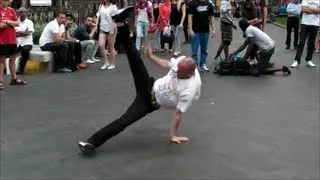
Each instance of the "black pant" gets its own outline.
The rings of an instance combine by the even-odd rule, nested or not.
[[[301,62],[301,58],[304,48],[306,40],[308,37],[307,48],[307,55],[305,59],[307,61],[313,60],[312,59],[315,48],[315,41],[318,31],[319,27],[317,26],[306,25],[302,24],[301,26],[300,33],[300,37],[298,47],[296,54],[295,60],[299,63]]]
[[[165,43],[168,43],[169,45],[169,49],[172,49],[173,41],[173,39],[172,34],[173,36],[172,31],[170,37],[165,36],[164,37],[163,32],[162,30],[160,37],[161,49],[164,49]]]
[[[80,42],[75,42],[74,45],[74,56],[75,62],[76,64],[80,64],[82,61],[82,48]]]
[[[294,31],[294,44],[293,42],[294,47],[297,47],[298,45],[299,29],[299,17],[288,17],[287,20],[287,31],[286,44],[289,48],[291,44],[291,34],[293,28]]]
[[[185,42],[188,42],[189,41],[188,28],[188,16],[186,15],[183,26],[184,26],[183,29],[185,38]]]
[[[138,51],[133,43],[130,39],[129,35],[130,31],[128,25],[123,27],[118,27],[120,35],[120,42],[122,43],[128,59],[130,68],[133,76],[136,92],[136,96],[132,104],[122,116],[109,124],[91,136],[87,141],[96,147],[100,146],[108,140],[121,132],[130,125],[142,118],[149,113],[150,113],[157,109],[152,103],[151,99],[152,99],[151,93],[153,88],[154,80],[148,73],[146,68],[142,60]]]
[[[54,71],[59,68],[62,68],[67,67],[68,55],[68,44],[65,42],[51,42],[53,43],[48,43],[41,47],[40,46],[41,50],[46,51],[50,51],[54,53],[56,55],[54,59]]]
[[[18,52],[19,50],[21,54],[21,60],[19,65],[18,72],[22,73],[23,75],[25,67],[27,62],[29,59],[29,55],[31,50],[33,46],[31,45],[27,45],[21,46],[21,44],[18,48]]]

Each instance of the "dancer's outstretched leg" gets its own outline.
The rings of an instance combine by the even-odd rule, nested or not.
[[[128,25],[123,26],[118,28],[120,35],[120,41],[123,45],[128,58],[129,63],[130,67],[133,77],[136,90],[136,97],[134,101],[125,113],[119,118],[109,124],[94,134],[85,142],[79,142],[79,146],[81,151],[85,153],[90,153],[100,146],[108,140],[121,132],[130,125],[156,109],[152,104],[151,99],[151,93],[153,85],[153,78],[149,76],[149,75],[141,57],[135,46],[131,40],[129,35],[130,31]]]

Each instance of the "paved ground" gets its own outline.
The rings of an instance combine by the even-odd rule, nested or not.
[[[279,75],[256,78],[250,77],[221,77],[208,73],[203,75],[203,91],[201,99],[193,104],[189,111],[185,114],[180,133],[191,137],[191,143],[180,145],[168,144],[168,130],[172,111],[160,110],[146,117],[100,148],[95,156],[88,158],[79,153],[77,142],[85,139],[97,130],[122,114],[130,104],[134,96],[132,79],[125,56],[119,54],[116,71],[101,72],[98,65],[94,65],[89,69],[72,74],[56,74],[29,76],[22,77],[30,84],[25,87],[12,87],[6,86],[6,90],[1,92],[1,179],[28,179],[32,178],[47,179],[186,179],[319,179],[319,68],[309,69],[304,66],[296,70],[288,77]],[[285,30],[269,24],[267,31],[276,42],[277,49],[273,59],[276,64],[290,64],[295,54],[295,50],[284,50]],[[209,62],[213,59],[220,38],[218,37],[210,41]],[[152,75],[159,77],[166,72],[159,70],[146,60],[146,64]],[[233,49],[242,42],[242,35],[239,30],[235,35]],[[314,62],[319,66],[319,55],[315,55]]]

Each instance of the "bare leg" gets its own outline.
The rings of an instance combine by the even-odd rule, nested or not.
[[[109,63],[110,65],[114,65],[115,64],[115,60],[116,52],[114,47],[115,41],[115,37],[117,37],[113,34],[111,34],[107,36],[108,42],[108,48],[110,55],[109,59]]]
[[[107,35],[105,34],[99,34],[99,48],[101,56],[101,60],[104,66],[103,67],[105,66],[104,70],[109,64],[107,58],[107,54],[105,45],[107,40]]]

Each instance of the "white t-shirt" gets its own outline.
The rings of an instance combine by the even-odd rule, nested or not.
[[[33,37],[32,33],[34,32],[34,25],[32,21],[27,18],[22,22],[21,22],[19,18],[19,26],[17,27],[15,27],[16,32],[21,31],[30,31],[33,32],[29,35],[24,37],[17,37],[17,46],[33,45]]]
[[[270,50],[274,47],[275,43],[266,33],[262,31],[258,28],[254,26],[250,25],[249,25],[246,30],[245,33],[247,38],[252,38],[252,42],[258,47],[261,52],[266,52]]]
[[[99,8],[99,10],[96,15],[100,18],[101,22],[100,23],[100,30],[104,31],[105,32],[113,32],[116,27],[116,26],[113,21],[111,17],[110,18],[110,13],[118,9],[116,5],[112,4],[111,4],[107,7],[103,5],[102,4]]]
[[[172,58],[170,61],[170,70],[167,75],[155,81],[154,86],[155,96],[158,104],[163,107],[168,108],[177,108],[184,113],[191,104],[192,100],[196,100],[200,98],[201,88],[201,79],[199,73],[197,69],[195,69],[195,75],[188,79],[178,79],[177,74],[177,69],[178,62],[186,56],[182,56],[176,59]]]
[[[62,27],[61,25],[60,27],[56,19],[52,21],[47,24],[44,29],[39,40],[39,45],[42,46],[43,46],[48,43],[54,42],[54,35],[52,34],[56,33],[59,33],[60,35],[64,32],[61,32],[63,28]]]
[[[316,26],[320,26],[320,14],[311,14],[303,13],[302,17],[301,24],[308,25]],[[306,6],[312,8],[320,8],[320,0],[302,0],[301,6]]]
[[[144,22],[149,23],[149,21],[147,7],[143,9],[138,9],[138,13],[137,22]],[[146,2],[149,4],[147,5],[150,9],[152,7],[152,3],[150,1]]]

